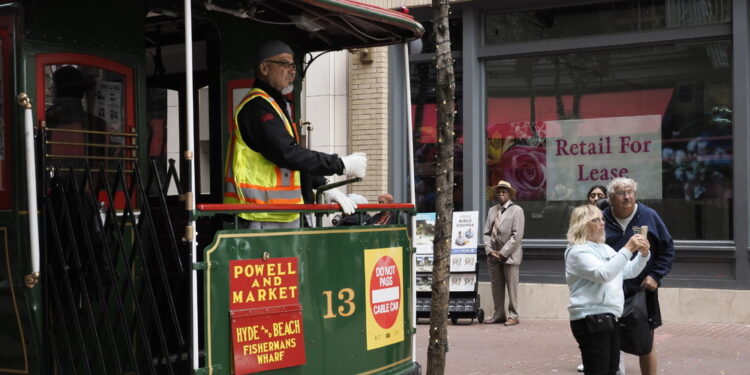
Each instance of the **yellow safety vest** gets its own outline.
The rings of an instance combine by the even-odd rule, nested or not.
[[[282,119],[289,134],[297,140],[296,133],[276,101],[264,91],[258,88],[253,88],[237,107],[234,112],[234,123],[231,133],[225,171],[225,184],[224,203],[239,204],[303,204],[300,183],[300,172],[279,167],[257,152],[251,149],[243,140],[239,129],[237,116],[246,103],[255,98],[259,97],[269,102]],[[276,222],[290,222],[300,217],[298,213],[274,212],[265,213],[245,213],[238,215],[246,220]]]

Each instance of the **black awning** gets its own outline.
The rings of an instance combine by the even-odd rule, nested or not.
[[[209,0],[206,8],[227,12],[233,12],[236,16],[262,23],[284,27],[284,31],[292,35],[308,51],[338,50],[403,43],[421,37],[425,29],[408,14],[350,0],[260,0],[239,2],[234,0]]]

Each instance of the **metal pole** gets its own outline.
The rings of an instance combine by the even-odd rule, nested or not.
[[[409,57],[408,43],[404,43],[404,74],[406,107],[407,129],[408,155],[409,175],[410,187],[409,191],[410,197],[410,202],[416,207],[415,188],[414,165],[413,137],[411,103]],[[410,259],[411,259],[412,299],[411,309],[412,311],[412,329],[416,329],[416,287],[415,254],[413,250]],[[416,215],[411,215],[411,238],[413,242],[416,237]],[[412,335],[412,358],[416,358],[416,335]]]
[[[27,196],[30,252],[31,264],[31,273],[25,276],[25,283],[27,287],[31,288],[35,286],[39,279],[40,275],[40,261],[39,238],[37,195],[37,188],[34,137],[33,115],[31,102],[29,97],[24,93],[20,93],[17,98],[19,105],[24,106],[24,127],[26,158]]]
[[[189,188],[186,194],[186,209],[189,213],[190,221],[186,231],[186,237],[190,242],[191,269],[197,261],[197,234],[195,218],[193,214],[195,207],[194,195],[195,191],[194,135],[193,82],[192,13],[191,0],[184,0],[185,26],[185,34],[186,102],[186,113],[187,149],[184,155],[189,164]],[[197,270],[193,268],[190,272],[191,292],[191,352],[193,369],[197,370],[199,366],[198,321],[198,303]]]

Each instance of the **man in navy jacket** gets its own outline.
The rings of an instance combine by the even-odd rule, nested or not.
[[[638,277],[624,281],[623,286],[626,297],[642,286],[645,287],[650,326],[653,330],[662,324],[657,291],[662,279],[670,272],[675,251],[672,237],[658,214],[652,209],[643,204],[636,201],[637,183],[630,178],[617,178],[608,185],[607,193],[611,206],[604,211],[606,238],[606,243],[613,248],[618,249],[622,247],[634,233],[639,233],[642,226],[648,226],[647,238],[651,246],[651,258]],[[655,349],[648,354],[641,355],[639,359],[642,374],[656,374],[657,365]]]

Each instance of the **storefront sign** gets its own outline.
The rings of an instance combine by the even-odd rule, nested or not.
[[[392,248],[372,249],[365,250],[365,269],[366,309],[367,313],[366,322],[367,351],[403,341],[404,336],[403,317],[404,311],[402,282],[403,278],[402,269],[403,261],[401,248],[397,247]]]
[[[546,197],[547,201],[583,200],[586,191],[593,185],[605,185],[613,179],[620,177],[632,178],[639,183],[638,197],[642,199],[662,199],[662,170],[661,115],[649,115],[637,116],[556,121],[546,121],[547,140],[546,145]]]
[[[234,260],[230,260],[230,306],[233,361],[236,374],[245,374],[306,364],[301,305],[299,305],[298,259],[293,257],[285,258]]]

